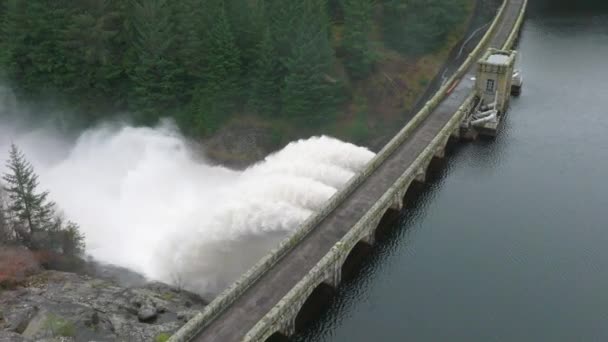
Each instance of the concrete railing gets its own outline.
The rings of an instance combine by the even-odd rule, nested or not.
[[[290,308],[293,303],[301,302],[309,293],[311,284],[320,284],[325,277],[327,269],[333,267],[335,262],[340,259],[351,250],[354,245],[359,242],[363,233],[367,229],[369,224],[377,220],[391,204],[395,196],[400,192],[402,187],[412,182],[415,178],[419,169],[427,165],[433,157],[436,150],[442,147],[446,140],[458,126],[468,111],[474,99],[473,93],[423,151],[389,189],[355,225],[328,253],[274,308],[245,336],[244,342],[256,341],[273,333],[272,328]]]
[[[170,338],[168,342],[183,342],[188,341],[197,334],[211,321],[238,298],[268,270],[279,260],[290,251],[299,243],[332,212],[357,188],[408,138],[439,104],[445,98],[450,87],[464,75],[487,45],[497,28],[502,18],[507,4],[511,0],[504,0],[491,25],[476,47],[452,76],[394,138],[366,165],[365,169],[361,171],[348,182],[343,188],[331,197],[323,208],[304,222],[300,228],[288,238],[282,241],[279,246],[264,257],[228,288],[217,296],[204,310],[189,321]]]
[[[351,250],[356,243],[360,241],[362,235],[370,223],[375,221],[392,203],[396,195],[400,193],[403,187],[409,185],[415,178],[420,168],[428,164],[438,149],[442,148],[449,137],[460,125],[465,116],[471,109],[476,94],[472,93],[465,101],[424,150],[397,180],[341,240],[337,242],[313,269],[259,322],[254,326],[244,338],[243,342],[254,342],[272,335],[281,318],[290,310],[293,303],[298,303],[307,298],[311,287],[319,284],[325,279],[328,268],[333,268],[336,261],[340,259]],[[502,48],[507,49],[512,48],[518,35],[525,16],[527,5],[527,0],[525,0],[516,22],[508,38]],[[502,11],[508,0],[503,3]],[[473,52],[470,56],[476,56]],[[465,68],[462,72],[466,72]]]
[[[527,7],[528,0],[524,0],[524,1],[513,30],[510,34],[502,48],[506,50],[512,49],[521,31],[521,27],[523,23],[524,20]]]
[[[422,152],[389,189],[354,226],[313,268],[303,279],[299,281],[267,315],[254,326],[244,338],[242,342],[256,342],[266,338],[276,332],[275,328],[284,316],[291,310],[294,303],[299,303],[306,299],[313,288],[326,278],[327,270],[333,268],[336,261],[340,259],[351,250],[356,243],[360,241],[361,237],[368,228],[370,223],[377,221],[378,219],[392,203],[396,195],[407,185],[415,179],[419,169],[429,164],[437,149],[442,148],[441,144],[445,144],[447,140],[454,130],[458,128],[474,99],[474,94],[471,94],[455,114]]]

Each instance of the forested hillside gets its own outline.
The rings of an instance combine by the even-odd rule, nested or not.
[[[138,124],[153,124],[162,116],[173,117],[185,132],[196,137],[208,136],[232,118],[247,114],[258,119],[312,126],[336,121],[336,113],[350,112],[356,115],[368,104],[366,98],[378,96],[361,89],[374,89],[379,77],[394,83],[394,77],[387,68],[378,68],[379,64],[395,65],[398,58],[407,65],[444,47],[450,31],[463,23],[472,7],[473,0],[178,0],[0,0],[0,68],[3,76],[22,97],[29,99],[52,99],[80,114],[70,116],[68,121],[75,126],[89,125],[119,111],[130,111]],[[424,86],[431,75],[419,80],[416,90]],[[366,127],[351,127],[353,136]]]

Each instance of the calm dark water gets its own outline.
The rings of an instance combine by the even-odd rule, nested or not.
[[[359,275],[342,286],[325,314],[297,339],[306,341],[608,341],[608,10],[605,1],[554,2],[533,0],[520,45],[520,65],[526,81],[522,96],[514,100],[502,131],[495,141],[461,144],[449,158],[441,174],[401,218],[398,225],[365,262]]]

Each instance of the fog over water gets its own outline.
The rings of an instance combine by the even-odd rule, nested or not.
[[[374,155],[369,150],[328,137],[316,137],[290,143],[285,148],[241,172],[210,164],[198,155],[170,121],[161,122],[156,128],[133,127],[125,124],[105,124],[84,132],[76,138],[63,137],[51,128],[33,128],[15,123],[6,117],[16,117],[22,109],[6,93],[0,97],[0,160],[6,160],[10,143],[16,143],[35,167],[40,177],[41,188],[51,191],[51,197],[68,219],[77,222],[86,236],[87,254],[100,261],[134,269],[153,279],[171,282],[205,295],[213,295],[227,286],[282,240],[328,199]]]

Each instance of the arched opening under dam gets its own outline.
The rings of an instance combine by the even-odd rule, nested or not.
[[[321,282],[314,290],[307,299],[300,309],[295,320],[295,327],[296,331],[301,331],[310,323],[328,308],[327,304],[335,294],[335,289],[331,286]]]
[[[346,259],[341,268],[341,277],[342,281],[348,280],[353,278],[356,274],[362,261],[369,255],[372,250],[372,245],[369,244],[363,241],[359,241],[353,248],[348,255]]]
[[[425,182],[421,182],[414,179],[408,187],[404,196],[403,201],[404,205],[404,209],[414,208],[418,199],[422,193],[426,188]]]
[[[446,155],[442,157],[433,157],[427,168],[426,173],[426,182],[432,182],[440,178],[442,174],[447,163],[448,156],[446,151]]]
[[[275,333],[265,340],[265,342],[289,342],[290,340],[291,339],[287,336],[279,332],[275,332]]]
[[[383,215],[375,231],[375,237],[376,241],[383,238],[395,225],[394,223],[398,220],[400,216],[401,210],[397,210],[390,207]]]

